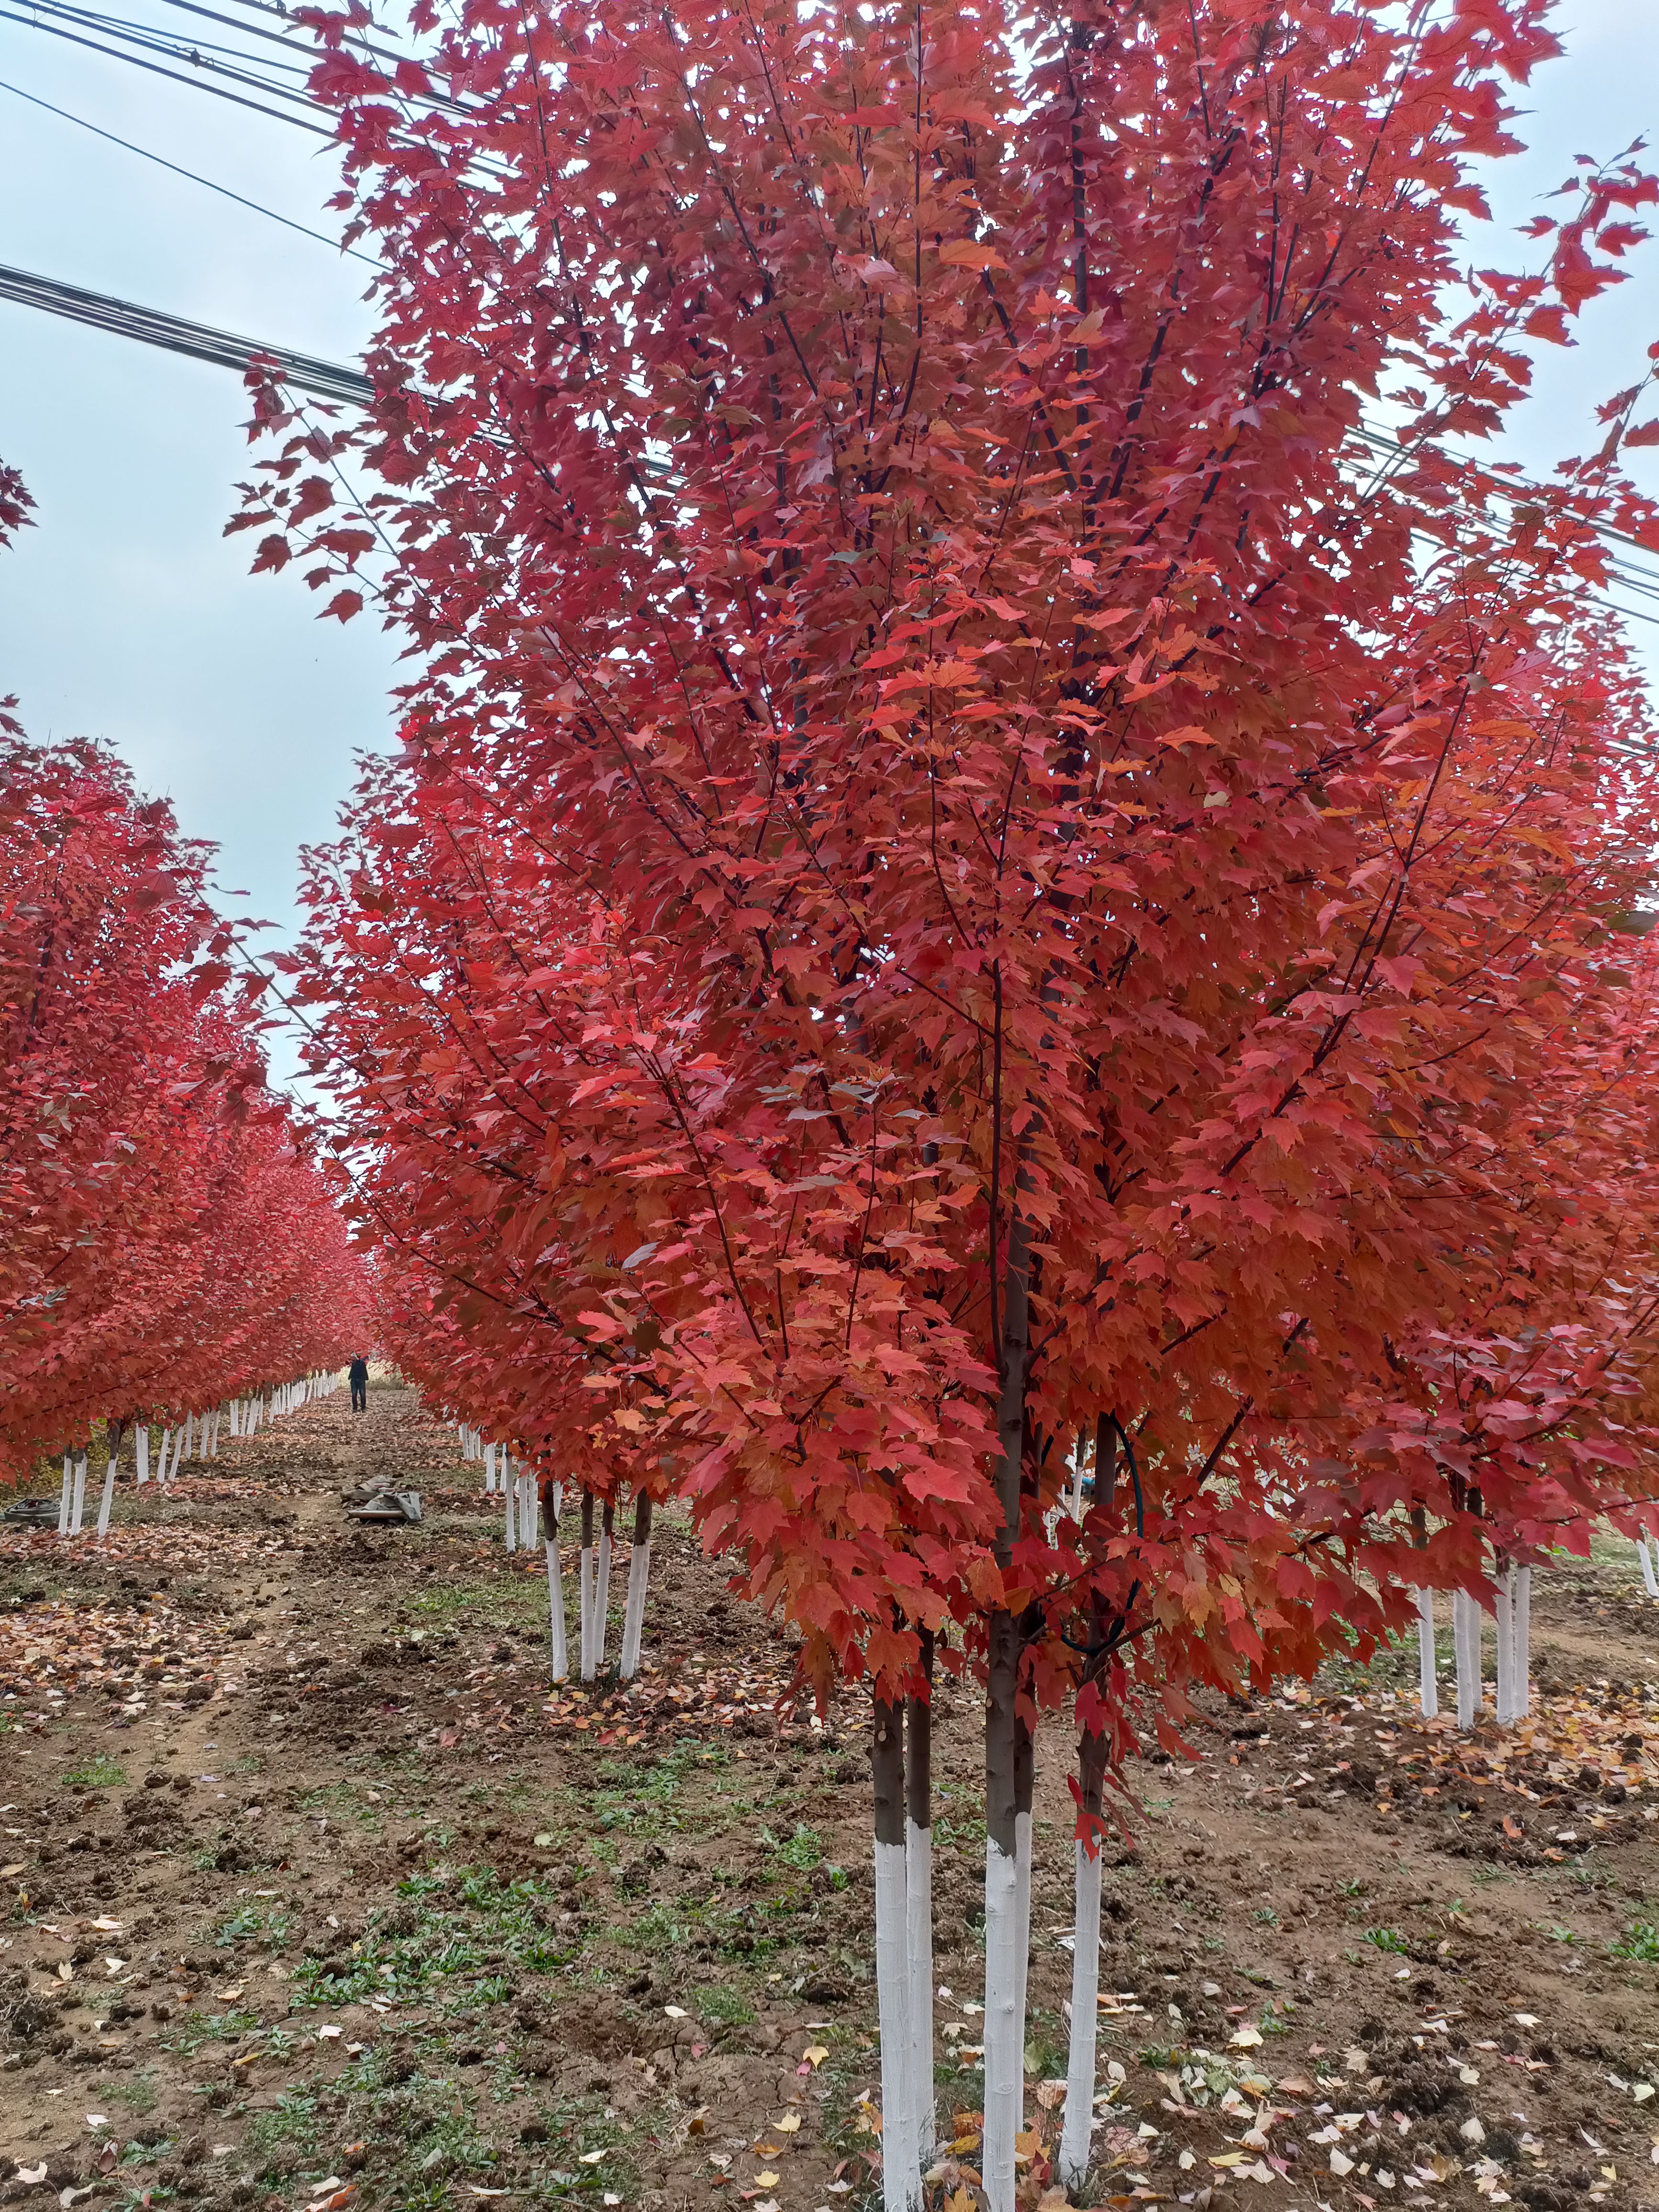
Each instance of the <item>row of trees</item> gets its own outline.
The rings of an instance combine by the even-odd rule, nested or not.
[[[350,181],[344,204],[385,265],[368,420],[344,430],[258,392],[274,450],[246,495],[263,568],[300,558],[343,617],[373,588],[412,647],[400,755],[365,770],[351,836],[311,860],[309,939],[290,966],[383,1274],[383,1341],[436,1401],[602,1498],[675,1496],[751,1594],[800,1626],[806,1675],[871,1692],[887,2199],[912,2205],[932,2140],[927,1705],[936,1664],[983,1684],[987,1847],[984,2186],[1009,2212],[1021,2111],[1034,1735],[1065,1709],[1077,1732],[1077,1937],[1062,2179],[1090,2166],[1101,1833],[1121,1762],[1138,1741],[1176,1748],[1197,1688],[1233,1695],[1408,1627],[1423,1588],[1473,1595],[1607,1516],[1632,1531],[1653,1489],[1656,961],[1645,926],[1659,806],[1652,730],[1601,593],[1609,532],[1659,546],[1659,520],[1620,472],[1620,445],[1658,442],[1647,375],[1607,401],[1597,450],[1540,489],[1455,459],[1443,441],[1492,432],[1633,246],[1659,186],[1630,159],[1569,179],[1522,272],[1460,270],[1455,216],[1480,205],[1470,161],[1508,151],[1506,88],[1556,47],[1534,0],[1443,11],[1224,1],[931,15],[917,4],[501,9],[463,0],[393,79],[355,43],[357,5],[313,15]],[[1398,451],[1379,462],[1362,407],[1386,408]]]
[[[209,848],[180,835],[168,805],[141,798],[120,763],[93,743],[31,744],[10,713],[0,713],[0,1479],[18,1480],[46,1453],[84,1447],[94,1423],[106,1424],[112,1462],[125,1425],[153,1419],[180,1426],[190,1414],[342,1361],[367,1340],[367,1276],[323,1176],[301,1148],[284,1104],[268,1089],[256,1011],[233,981],[234,933],[208,902]],[[0,541],[27,518],[27,499],[14,474],[0,471]]]

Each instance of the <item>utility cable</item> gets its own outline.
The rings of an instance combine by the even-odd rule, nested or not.
[[[217,193],[247,209],[379,270],[384,270],[386,264],[298,222],[145,149],[127,141],[4,80],[0,80],[0,88],[88,131],[103,139]]]
[[[246,373],[256,362],[269,362],[275,379],[334,402],[367,407],[374,398],[374,387],[363,371],[284,348],[265,345],[253,340],[0,264],[0,297],[179,354]]]
[[[192,88],[209,90],[234,104],[331,142],[336,137],[334,131],[299,115],[286,113],[230,90],[226,85],[208,82],[200,76],[192,76],[165,67],[140,55],[106,46],[55,23],[0,9],[0,21],[8,21],[61,38],[110,58],[115,58]],[[276,97],[304,97],[289,94],[285,88],[271,85],[263,88]]]

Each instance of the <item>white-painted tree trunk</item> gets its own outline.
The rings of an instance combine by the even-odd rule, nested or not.
[[[1656,1572],[1655,1557],[1650,1548],[1650,1539],[1645,1531],[1635,1541],[1646,1593],[1650,1597],[1659,1599],[1659,1572]]]
[[[1020,2055],[1020,2101],[1022,2123],[1024,2116],[1024,2063],[1028,2003],[1032,1849],[1033,1844],[1032,1815],[1028,1809],[1017,1814],[1017,1959],[1018,1976],[1016,2003]]]
[[[559,1500],[556,1484],[542,1516],[548,1579],[551,1655],[551,1681],[560,1685],[568,1679],[566,1607],[562,1583],[559,1540]]]
[[[986,1973],[984,2021],[984,2119],[982,2172],[988,2212],[1014,2212],[1016,2141],[1022,2117],[1024,2076],[1024,2024],[1018,2009],[1020,1978],[1018,1953],[1018,1863],[1016,1855],[1002,1850],[994,1838],[988,1838],[986,1871]]]
[[[603,1506],[602,1522],[596,1565],[595,1590],[591,1631],[593,1671],[596,1674],[604,1668],[608,1633],[609,1591],[614,1529],[614,1508],[608,1499]]]
[[[593,1678],[592,1652],[593,1542],[593,1502],[592,1493],[585,1491],[581,1497],[579,1566],[580,1666],[580,1680],[590,1682]]]
[[[496,1447],[493,1443],[487,1443],[483,1449],[483,1463],[485,1492],[487,1495],[494,1495],[496,1487],[495,1476]]]
[[[1458,1589],[1453,1595],[1454,1638],[1457,1680],[1457,1724],[1461,1732],[1470,1731],[1483,1705],[1481,1641],[1482,1612],[1477,1601],[1467,1590]]]
[[[907,1929],[907,1854],[904,1844],[877,1840],[874,1845],[877,1987],[880,2029],[882,2095],[882,2147],[884,2212],[916,2212],[921,2203],[920,2148],[911,2083],[913,2040],[908,2016],[909,1983]]]
[[[533,1474],[520,1465],[517,1477],[520,1508],[520,1548],[532,1551],[538,1542],[538,1494]]]
[[[1514,1718],[1517,1722],[1529,1717],[1531,1709],[1530,1675],[1530,1600],[1534,1570],[1528,1565],[1522,1565],[1516,1570],[1512,1612]]]
[[[67,1452],[64,1458],[58,1533],[60,1537],[68,1535],[73,1492],[73,1455]]]
[[[1431,1589],[1425,1587],[1417,1591],[1419,1657],[1419,1706],[1424,1718],[1433,1719],[1438,1715],[1437,1657],[1435,1642],[1434,1595]]]
[[[136,1433],[136,1482],[138,1486],[147,1484],[149,1479],[149,1426],[147,1419],[137,1424]]]
[[[1493,1601],[1495,1632],[1495,1716],[1499,1726],[1510,1726],[1514,1718],[1514,1589],[1515,1571],[1512,1565],[1505,1565],[1497,1579]]]
[[[918,2161],[923,2168],[932,2162],[936,2143],[936,2118],[933,2076],[934,2044],[933,2020],[932,1882],[932,1830],[907,1817],[904,1844],[908,2028],[911,2049],[911,2099]]]
[[[70,1535],[77,1535],[82,1530],[84,1510],[88,1460],[86,1452],[81,1449],[76,1455],[70,1514]]]
[[[636,1501],[634,1540],[630,1549],[619,1672],[622,1680],[629,1680],[637,1675],[641,1663],[644,1613],[649,1576],[652,1503],[648,1491],[641,1490]]]
[[[119,1427],[115,1430],[113,1442],[108,1452],[96,1525],[96,1534],[100,1540],[107,1535],[122,1436]]]
[[[1079,2189],[1092,2163],[1091,2135],[1097,2061],[1102,1864],[1098,1850],[1091,1857],[1084,1842],[1074,1844],[1074,1904],[1073,1948],[1066,2096],[1058,2164],[1058,2180],[1069,2192]]]
[[[514,1553],[517,1548],[517,1501],[508,1477],[507,1469],[503,1466],[501,1487],[504,1496],[505,1547],[509,1555]]]

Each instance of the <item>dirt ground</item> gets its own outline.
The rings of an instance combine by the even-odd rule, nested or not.
[[[658,1528],[644,1678],[629,1695],[549,1694],[545,1573],[507,1555],[478,1478],[404,1390],[378,1384],[356,1419],[341,1393],[188,1472],[167,1498],[125,1490],[106,1542],[0,1531],[0,2203],[389,2208],[566,2203],[690,2212],[860,2212],[878,2150],[866,1732],[851,1700],[822,1728],[774,1713],[791,1654],[671,1518]],[[1644,1599],[1631,1546],[1610,1543],[1595,1562],[1539,1577],[1534,1723],[1468,1741],[1413,1718],[1414,1656],[1203,1718],[1194,1760],[1137,1768],[1135,1840],[1108,1850],[1095,2203],[1243,2207],[1659,2205],[1659,1606]],[[975,1701],[947,1685],[936,1725],[939,2190],[974,2179],[981,1950]],[[1060,2118],[1072,1879],[1065,1738],[1040,1745],[1026,2195],[1041,2197]],[[349,1529],[340,1491],[368,1475],[422,1489],[423,1525],[392,1534]]]

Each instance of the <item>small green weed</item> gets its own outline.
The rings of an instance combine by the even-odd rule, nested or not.
[[[126,1770],[113,1759],[100,1755],[67,1771],[64,1778],[64,1786],[70,1789],[105,1790],[125,1788],[128,1779]]]
[[[206,2014],[193,2009],[184,2015],[174,2035],[164,2040],[164,2046],[190,2056],[208,2042],[237,2038],[258,2026],[257,2015],[247,2010],[235,2010],[218,2014]]]
[[[257,1939],[274,1948],[284,1948],[289,1938],[293,1923],[289,1915],[279,1907],[267,1911],[251,1903],[242,1905],[222,1923],[213,1937],[216,1948],[229,1948],[237,1943]]]
[[[316,2097],[308,2091],[299,2090],[283,2093],[272,2108],[252,2115],[247,2134],[252,2147],[266,2153],[284,2143],[303,2152],[315,2147],[319,2132],[319,2115]]]
[[[1620,1959],[1646,1962],[1659,1962],[1659,1926],[1649,1922],[1635,1921],[1631,1923],[1624,1938],[1611,1947],[1612,1955]]]
[[[1279,1923],[1279,1914],[1274,1907],[1269,1905],[1256,1908],[1252,1914],[1253,1920],[1260,1924],[1276,1928]]]
[[[1407,1949],[1407,1942],[1396,1929],[1387,1927],[1367,1928],[1364,1933],[1366,1941],[1370,1942],[1378,1950],[1388,1954],[1403,1954]]]
[[[449,2010],[468,2010],[501,2001],[509,1990],[502,1958],[524,1972],[550,1973],[563,1963],[567,1953],[544,1918],[547,1900],[557,1894],[550,1881],[535,1876],[504,1883],[491,1869],[465,1869],[412,1876],[399,1886],[400,1903],[376,1917],[347,1955],[303,1959],[296,1971],[293,1993],[306,2003],[332,2008],[385,1992],[404,1999],[441,1990]]]
[[[799,1871],[810,1871],[821,1863],[823,1854],[823,1838],[817,1830],[805,1824],[797,1823],[789,1839],[781,1842],[763,1826],[759,1832],[759,1840],[783,1863]]]
[[[744,1993],[728,1984],[701,1990],[695,1992],[694,2000],[699,2014],[713,2025],[726,2027],[750,2024],[757,2018],[753,2005]]]

